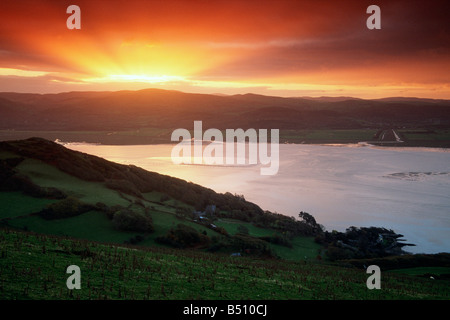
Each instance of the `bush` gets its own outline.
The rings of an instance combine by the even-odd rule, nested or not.
[[[219,240],[215,241],[208,251],[212,252],[216,252],[220,250],[224,250],[230,252],[239,252],[245,255],[253,256],[266,257],[275,257],[269,246],[267,242],[257,238],[242,234],[237,234],[234,236]]]
[[[287,237],[281,236],[277,234],[273,234],[275,235],[269,236],[259,237],[259,239],[278,245],[281,245],[286,247],[291,248],[293,247],[292,243],[289,241]]]
[[[265,241],[246,235],[238,234],[231,238],[232,247],[236,249],[235,250],[244,252],[245,253],[253,255],[258,255],[271,256],[273,255],[268,245]]]
[[[354,255],[353,254],[350,250],[346,249],[345,249],[331,245],[330,245],[327,250],[326,253],[329,259],[332,261],[340,260],[349,259],[353,258]]]
[[[112,222],[115,228],[122,231],[133,231],[149,233],[154,231],[153,223],[150,215],[143,214],[135,212],[131,210],[125,208],[121,208],[121,209],[113,214]]]
[[[207,246],[210,242],[210,238],[206,235],[199,232],[195,229],[189,226],[182,224],[178,224],[177,229],[171,229],[166,236],[156,238],[157,243],[166,244],[178,248],[183,248],[199,246]]]
[[[73,197],[69,197],[61,201],[49,205],[43,210],[39,214],[42,218],[50,220],[51,219],[58,219],[67,218],[79,215],[88,211],[95,209],[93,206],[82,203],[79,199]]]

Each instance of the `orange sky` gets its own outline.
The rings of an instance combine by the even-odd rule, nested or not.
[[[17,1],[5,0],[0,2],[0,91],[37,92],[138,89],[152,87],[204,93],[255,93],[286,96],[351,96],[369,98],[407,96],[450,99],[450,42],[447,1],[304,1],[218,0],[152,1],[80,1]],[[381,30],[367,30],[366,25],[366,7],[375,3],[381,7]],[[66,25],[66,7],[76,3],[81,9],[81,30],[67,30]]]

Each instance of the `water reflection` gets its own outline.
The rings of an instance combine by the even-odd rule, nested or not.
[[[278,174],[271,176],[260,176],[260,164],[249,166],[173,165],[171,157],[172,145],[151,145],[115,146],[80,144],[66,144],[69,148],[91,154],[119,163],[136,165],[145,169],[176,177],[199,184],[219,192],[230,192],[244,195],[247,200],[257,203],[261,208],[296,217],[299,211],[306,211],[314,215],[317,221],[325,226],[328,231],[334,229],[342,231],[348,226],[381,226],[389,228],[404,235],[407,240],[419,246],[407,248],[413,252],[424,252],[431,253],[449,251],[450,235],[450,174],[429,174],[450,172],[450,152],[434,149],[412,149],[378,148],[367,146],[350,147],[309,145],[280,145]]]

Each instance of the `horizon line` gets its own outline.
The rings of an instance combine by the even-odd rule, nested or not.
[[[179,93],[196,95],[219,96],[225,97],[242,96],[250,95],[266,97],[272,97],[290,99],[320,100],[327,99],[340,99],[340,101],[351,100],[370,100],[375,101],[379,100],[396,99],[419,100],[446,101],[450,101],[450,98],[434,98],[414,96],[387,96],[380,98],[363,98],[355,96],[344,95],[338,96],[326,95],[314,96],[310,95],[304,96],[298,96],[294,95],[290,96],[273,95],[251,92],[231,94],[222,93],[218,92],[214,93],[192,92],[172,89],[149,87],[150,88],[136,89],[106,90],[77,90],[54,92],[30,92],[8,91],[0,91],[0,94],[27,94],[44,96],[45,95],[55,95],[75,93],[107,93],[130,92],[137,92],[153,90],[158,91],[174,92]],[[335,101],[327,101],[330,102],[337,102]]]

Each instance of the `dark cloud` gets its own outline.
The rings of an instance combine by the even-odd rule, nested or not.
[[[357,81],[368,76],[381,81],[395,81],[399,83],[413,80],[418,83],[449,82],[448,71],[450,64],[450,25],[448,21],[448,1],[434,0],[429,1],[383,0],[301,1],[297,0],[247,1],[238,0],[192,1],[184,0],[156,1],[98,1],[76,0],[82,11],[82,29],[78,31],[68,31],[65,24],[68,16],[65,11],[72,1],[0,1],[0,68],[21,68],[53,72],[87,74],[91,71],[86,63],[77,63],[93,56],[91,64],[107,59],[119,66],[121,62],[116,56],[116,51],[122,42],[151,43],[160,43],[168,47],[172,46],[180,56],[187,54],[177,44],[182,43],[185,50],[205,50],[212,55],[224,56],[229,58],[191,76],[201,79],[205,78],[229,81],[287,76],[300,78],[310,75],[312,79],[330,74],[330,81],[349,80],[349,74]],[[366,7],[375,3],[381,7],[381,30],[367,30],[366,25]]]

